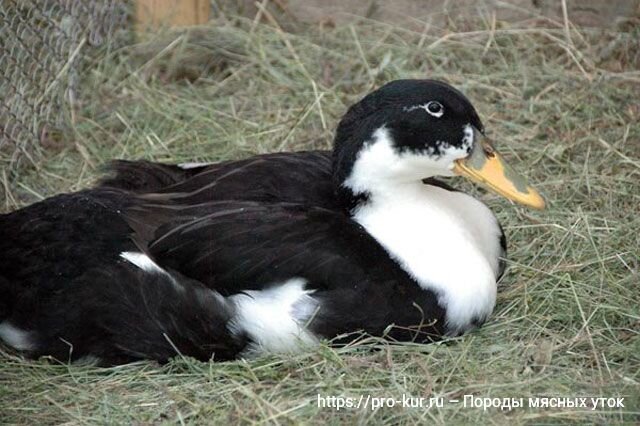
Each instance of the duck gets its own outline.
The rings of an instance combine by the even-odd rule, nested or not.
[[[102,365],[115,365],[146,359],[165,362],[178,355],[203,360],[224,361],[271,353],[295,353],[324,341],[344,346],[363,334],[397,342],[430,343],[449,336],[458,336],[485,323],[494,309],[498,281],[505,270],[506,240],[502,227],[487,205],[438,178],[463,176],[512,201],[538,210],[545,207],[544,198],[507,164],[487,136],[478,113],[464,94],[445,82],[427,79],[394,80],[373,91],[349,108],[338,124],[332,150],[271,153],[211,164],[171,164],[125,160],[114,161],[108,174],[92,188],[55,196],[0,216],[0,341],[31,359],[46,356],[65,362],[92,361]]]

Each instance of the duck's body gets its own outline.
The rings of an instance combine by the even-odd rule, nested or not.
[[[393,133],[385,127],[355,128],[351,110],[338,129],[337,150],[263,155],[240,161],[198,167],[121,162],[115,164],[115,174],[94,189],[55,197],[0,217],[0,338],[12,346],[34,356],[48,354],[64,360],[92,356],[108,364],[147,358],[165,360],[177,353],[203,358],[228,359],[263,351],[290,351],[323,338],[349,340],[348,334],[360,331],[401,341],[430,341],[446,334],[456,335],[484,322],[493,309],[505,245],[504,235],[495,217],[484,204],[433,179],[415,179],[414,168],[436,168],[452,156],[470,153],[465,145],[427,158],[395,149]],[[357,152],[338,148],[356,136],[363,139]],[[348,171],[339,165],[348,160]]]

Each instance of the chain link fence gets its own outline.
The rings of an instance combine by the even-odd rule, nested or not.
[[[117,30],[125,27],[129,12],[127,2],[114,0],[1,0],[0,5],[0,151],[11,165],[21,158],[30,158],[51,135],[63,133],[69,126],[73,106],[81,95],[80,84],[83,65],[95,48],[112,45]]]

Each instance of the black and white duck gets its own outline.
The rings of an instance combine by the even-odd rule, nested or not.
[[[145,162],[115,162],[110,176],[93,188],[74,193],[58,195],[0,217],[0,338],[8,345],[32,357],[48,355],[67,362],[91,356],[103,364],[116,364],[142,359],[165,361],[178,353],[200,359],[227,360],[259,353],[295,351],[327,338],[342,344],[359,331],[397,341],[429,342],[445,336],[458,335],[483,323],[494,309],[498,281],[504,269],[505,236],[494,214],[480,201],[437,180],[437,176],[463,175],[510,199],[535,208],[544,208],[544,199],[507,165],[485,136],[483,124],[468,98],[448,84],[431,80],[401,80],[390,82],[350,107],[338,126],[333,151],[276,153],[209,165],[168,165]]]

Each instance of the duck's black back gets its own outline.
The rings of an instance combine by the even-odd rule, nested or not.
[[[332,179],[331,151],[304,151],[293,153],[279,153],[260,155],[237,161],[229,161],[186,169],[177,166],[145,162],[116,161],[112,164],[110,176],[100,182],[100,187],[122,189],[140,194],[169,194],[174,200],[182,205],[195,205],[210,201],[235,200],[262,202],[286,202],[335,209],[341,208],[335,196],[335,188]]]

